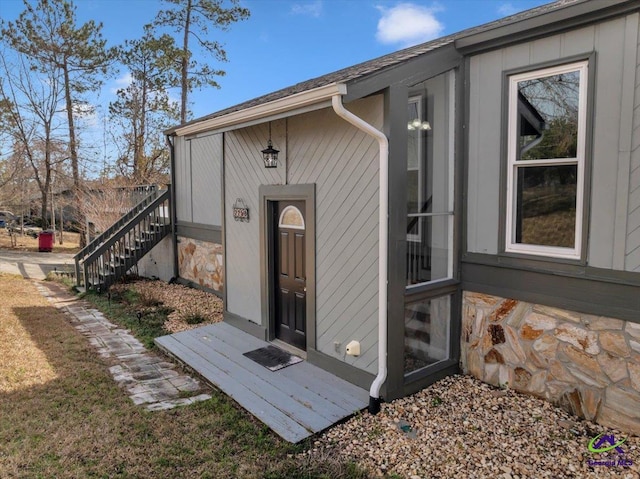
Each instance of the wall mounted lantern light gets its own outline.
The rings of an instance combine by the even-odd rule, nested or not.
[[[422,120],[416,118],[410,121],[409,121],[407,126],[408,130],[421,130],[430,131],[432,128],[429,122],[427,121],[420,121]]]
[[[277,167],[277,162],[279,150],[274,149],[272,145],[271,136],[271,122],[269,122],[269,138],[267,148],[261,151],[262,152],[264,164],[265,168],[273,168]]]

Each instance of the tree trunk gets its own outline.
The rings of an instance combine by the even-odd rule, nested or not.
[[[185,123],[186,119],[188,87],[188,73],[189,55],[188,44],[190,29],[190,20],[192,9],[192,0],[188,0],[186,8],[186,16],[183,41],[183,49],[181,61],[181,102],[180,119],[181,123]]]
[[[64,75],[64,84],[67,115],[69,134],[69,145],[70,157],[72,165],[73,183],[76,194],[80,188],[80,183],[78,159],[76,139],[73,111],[73,105],[72,101],[68,66],[65,61],[62,66]]]

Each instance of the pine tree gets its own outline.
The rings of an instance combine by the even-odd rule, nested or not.
[[[215,60],[222,62],[227,62],[227,56],[223,45],[216,41],[206,39],[210,26],[226,31],[232,23],[249,18],[249,10],[240,6],[238,0],[230,0],[231,6],[226,8],[223,0],[163,0],[175,6],[169,9],[158,12],[154,24],[157,26],[173,28],[177,34],[182,34],[182,44],[180,49],[176,51],[176,57],[166,59],[169,64],[173,64],[179,73],[179,81],[171,86],[178,86],[181,92],[180,115],[180,120],[183,124],[187,118],[188,95],[193,89],[208,85],[219,88],[219,84],[215,81],[215,77],[225,75],[224,71],[220,69],[214,69],[206,64],[200,64],[193,57],[189,39],[193,37],[201,48],[206,52],[212,55]]]
[[[115,50],[107,48],[101,33],[102,25],[91,20],[78,27],[76,20],[76,9],[72,1],[62,0],[37,0],[34,5],[24,0],[25,9],[14,23],[10,21],[2,31],[2,35],[8,45],[15,50],[29,56],[32,68],[41,71],[49,71],[53,68],[59,71],[64,91],[65,106],[68,126],[69,149],[74,185],[77,192],[80,188],[80,176],[76,120],[85,93],[98,90],[114,59]]]
[[[120,124],[123,130],[118,165],[122,174],[130,175],[138,182],[152,182],[168,169],[168,156],[163,140],[162,131],[178,120],[178,109],[176,103],[170,100],[167,87],[177,81],[175,69],[166,63],[166,58],[175,58],[178,50],[172,37],[167,34],[156,37],[152,27],[148,25],[141,39],[126,42],[119,52],[120,61],[130,74],[130,82],[128,86],[117,91],[117,100],[109,104],[109,112],[113,121]]]

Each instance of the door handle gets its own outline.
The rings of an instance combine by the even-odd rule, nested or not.
[[[303,292],[306,292],[307,290],[307,289],[305,286],[303,289]]]

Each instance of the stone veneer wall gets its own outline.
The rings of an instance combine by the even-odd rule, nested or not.
[[[477,293],[465,292],[463,296],[463,307],[461,349],[461,366],[464,371],[490,384],[504,386],[545,398],[580,416],[607,426],[640,435],[640,324],[575,312]]]
[[[223,257],[223,250],[222,245],[193,239],[184,237],[178,237],[178,259],[179,277],[208,288],[221,292],[224,286]]]

